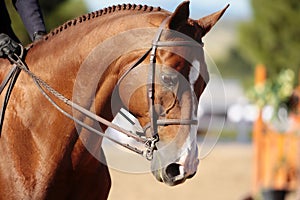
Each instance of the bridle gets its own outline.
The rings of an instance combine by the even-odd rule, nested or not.
[[[177,125],[197,125],[199,121],[191,119],[169,119],[159,120],[155,112],[155,81],[156,59],[156,52],[159,47],[187,46],[202,47],[201,44],[191,41],[160,41],[161,36],[167,21],[169,18],[168,16],[161,24],[153,40],[151,48],[130,67],[122,76],[118,81],[116,86],[118,87],[123,79],[135,68],[138,66],[150,55],[149,73],[147,83],[147,95],[149,107],[150,118],[150,122],[143,127],[144,132],[142,135],[138,133],[133,133],[95,114],[70,100],[66,98],[29,70],[25,62],[17,55],[9,56],[9,59],[15,66],[7,76],[4,83],[0,84],[4,88],[10,78],[14,80],[15,69],[21,70],[27,73],[34,81],[41,92],[50,103],[67,117],[71,119],[76,123],[91,132],[106,138],[117,144],[122,146],[134,152],[143,156],[148,160],[152,160],[154,151],[156,150],[156,144],[159,140],[158,131],[158,126]],[[135,139],[138,143],[144,143],[145,149],[139,149],[130,145],[117,140],[112,137],[101,132],[90,126],[67,112],[58,105],[46,92],[50,92],[53,96],[87,117],[119,132],[129,137]],[[12,89],[9,89],[6,95],[5,101],[8,101]],[[151,137],[146,137],[146,132],[150,128]],[[2,111],[2,118],[4,118],[5,108]],[[0,93],[4,90],[0,88]],[[2,121],[1,123],[1,129],[2,127]]]

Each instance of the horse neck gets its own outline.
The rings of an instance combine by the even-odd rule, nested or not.
[[[113,36],[128,30],[146,27],[158,27],[162,20],[170,13],[154,10],[150,12],[142,11],[134,11],[126,10],[91,19],[81,23],[77,22],[76,25],[71,25],[66,28],[62,25],[65,29],[61,30],[60,27],[47,35],[45,39],[30,46],[27,54],[25,60],[30,70],[52,87],[69,99],[73,99],[74,86],[78,72],[86,58],[95,47],[107,39]],[[96,113],[110,120],[112,116],[105,109],[110,102],[110,97],[113,91],[115,85],[118,80],[117,78],[122,69],[123,65],[112,65],[105,72],[105,80],[99,83],[96,94]],[[2,81],[10,66],[9,62],[0,60],[0,77]],[[35,102],[46,101],[42,95],[37,96],[27,95],[22,95],[27,97],[21,101]],[[22,72],[19,78],[21,84],[32,84],[31,79]],[[16,87],[23,91],[23,93],[30,93],[27,86],[17,84]],[[79,91],[86,91],[90,90],[88,84],[83,83]],[[49,105],[48,112],[55,115],[54,108]],[[94,62],[102,62],[100,55],[98,60]],[[90,69],[91,73],[99,73],[92,69]],[[118,46],[114,46],[110,48],[118,48]],[[88,105],[86,108],[90,108]]]
[[[0,59],[0,84],[4,79],[10,68],[11,70],[12,66],[11,65],[7,59]]]
[[[149,27],[158,27],[163,19],[169,14],[168,12],[155,9],[151,11],[131,10],[124,10],[89,19],[80,23],[79,22],[82,17],[77,18],[77,23],[73,25],[75,20],[70,21],[59,27],[45,37],[45,40],[32,45],[26,57],[26,61],[31,70],[33,71],[50,85],[63,85],[61,92],[68,98],[72,98],[72,93],[74,89],[74,85],[78,72],[85,60],[92,50],[104,41],[112,37],[128,30]],[[119,66],[110,66],[110,70],[105,73],[106,84],[99,84],[99,86],[96,98],[100,99],[97,103],[98,107],[96,112],[101,112],[106,105],[113,88],[112,86],[116,84],[117,80],[118,79],[110,77],[116,77],[116,73],[123,70],[116,68],[124,66],[117,65]],[[100,54],[98,59],[97,62],[103,62]],[[90,70],[93,74],[97,73],[94,68]],[[118,46],[113,46],[110,48],[118,48]],[[108,94],[104,98],[103,94]],[[86,87],[83,91],[88,90]],[[106,83],[108,79],[110,83]]]
[[[3,164],[8,164],[11,174],[22,171],[29,178],[38,171],[41,163],[45,166],[38,174],[42,174],[42,180],[36,178],[40,188],[48,188],[47,184],[56,179],[52,177],[53,169],[62,168],[63,164],[69,163],[69,159],[63,160],[66,156],[72,155],[72,164],[85,163],[80,160],[85,154],[86,150],[77,139],[78,136],[74,127],[74,123],[58,112],[41,94],[29,77],[22,72],[17,81],[10,100],[12,103],[8,107],[5,122],[3,129],[2,143],[0,143],[0,154],[5,155],[1,160]],[[73,89],[77,74],[82,64],[90,52],[99,44],[110,37],[119,33],[133,28],[152,27],[157,27],[165,17],[167,13],[153,12],[146,12],[120,11],[118,13],[96,18],[70,26],[61,31],[60,30],[54,34],[50,33],[45,40],[37,42],[30,47],[25,60],[30,70],[55,89],[71,100],[73,96]],[[116,69],[122,65],[116,66],[111,65],[109,69],[115,69],[117,70],[105,70],[107,84],[103,82],[99,87],[96,95],[97,115],[100,111],[102,117],[106,118],[105,111],[106,106],[110,99],[109,95],[112,91],[112,86],[118,80],[112,78],[115,72],[122,69]],[[25,166],[27,171],[17,169],[27,164],[16,164],[5,161],[5,158],[19,158],[23,160],[28,160],[30,167]],[[9,68],[9,62],[5,60],[0,59],[0,75],[7,73]],[[98,141],[93,142],[93,139],[90,146],[97,147]],[[33,158],[40,158],[39,162],[31,162]],[[19,147],[5,151],[5,147]],[[57,169],[57,176],[64,175]],[[81,91],[85,92],[84,87]],[[115,46],[111,48],[119,48]],[[102,98],[104,94],[106,98]]]

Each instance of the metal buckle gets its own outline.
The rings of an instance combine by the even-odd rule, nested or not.
[[[147,141],[145,143],[146,151],[144,151],[143,155],[147,160],[151,161],[153,158],[153,154],[154,150],[158,149],[156,148],[156,144],[159,140],[159,135],[157,134],[152,137],[147,139]]]
[[[20,49],[20,55],[15,54],[17,53],[9,54],[8,57],[9,61],[14,64],[16,64],[19,68],[20,66],[20,60],[22,61],[24,59],[24,55],[25,49],[21,44],[18,44],[18,45]]]

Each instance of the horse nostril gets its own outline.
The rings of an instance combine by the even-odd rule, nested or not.
[[[180,168],[182,167],[181,165],[176,163],[173,163],[167,166],[165,171],[166,171],[167,176],[171,179],[181,174],[181,172]]]

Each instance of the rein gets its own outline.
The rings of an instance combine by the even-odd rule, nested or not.
[[[150,114],[150,121],[143,129],[145,134],[148,129],[150,129],[151,137],[142,136],[138,133],[133,133],[93,113],[68,99],[54,89],[32,72],[29,69],[25,62],[17,55],[9,56],[9,60],[14,63],[14,67],[9,73],[7,77],[0,86],[0,94],[10,79],[11,83],[5,98],[5,103],[3,107],[0,124],[0,137],[1,135],[5,109],[12,89],[18,75],[21,70],[28,74],[34,81],[40,91],[50,103],[67,117],[89,131],[106,138],[117,144],[122,146],[144,157],[148,160],[152,160],[154,151],[156,148],[156,144],[159,140],[158,131],[157,132],[158,126],[177,125],[197,125],[199,121],[190,119],[180,120],[182,119],[167,119],[161,120],[157,119],[154,108],[155,86],[154,84],[156,63],[156,51],[158,47],[185,46],[193,46],[202,47],[201,45],[191,41],[159,41],[162,33],[168,19],[167,17],[160,26],[157,33],[154,38],[151,48],[128,69],[117,82],[117,87],[127,74],[145,60],[150,54],[149,74],[147,84],[147,91]],[[47,93],[45,89],[61,101],[67,105],[93,120],[101,123],[120,132],[125,135],[134,139],[138,142],[144,144],[145,148],[144,150],[139,149],[128,144],[119,141],[97,130],[71,115],[59,106]]]
[[[22,70],[30,76],[34,81],[38,88],[47,100],[57,109],[61,112],[67,117],[73,120],[81,126],[90,131],[98,135],[106,138],[117,144],[122,146],[143,156],[149,160],[153,159],[149,156],[153,154],[153,147],[156,141],[151,138],[140,137],[126,130],[95,114],[75,103],[65,97],[54,89],[41,79],[28,69],[27,65],[18,57],[12,59],[14,63],[18,68],[18,69]],[[91,119],[99,122],[120,132],[132,138],[141,143],[144,143],[147,149],[144,151],[118,141],[111,137],[97,130],[81,121],[65,111],[49,96],[43,88],[44,88],[58,99],[63,102],[67,105],[80,112]]]
[[[8,83],[9,81],[9,85],[1,108],[0,123],[0,138],[1,136],[2,128],[5,114],[9,99],[14,86],[17,79],[21,70],[13,60],[17,58],[21,60],[24,59],[24,54],[25,50],[23,46],[22,45],[18,45],[20,46],[20,55],[9,55],[8,58],[13,63],[13,67],[9,72],[5,78],[2,82],[0,86],[0,94],[1,94]]]

